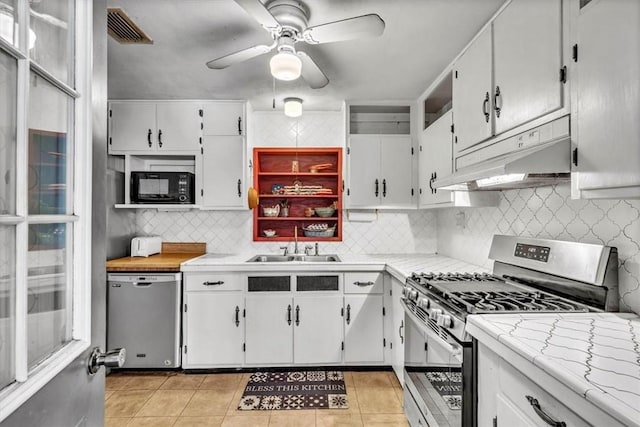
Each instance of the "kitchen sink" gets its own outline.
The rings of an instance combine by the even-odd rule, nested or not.
[[[267,262],[265,263],[274,262],[341,262],[340,258],[336,255],[309,255],[299,254],[297,255],[257,255],[249,259],[247,262]]]

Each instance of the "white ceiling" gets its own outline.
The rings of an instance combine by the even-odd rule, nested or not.
[[[309,27],[368,13],[378,13],[386,23],[385,33],[381,37],[313,46],[300,42],[295,47],[310,54],[331,82],[322,89],[310,89],[302,79],[292,82],[276,81],[276,101],[280,107],[283,97],[296,96],[303,98],[307,110],[340,110],[343,100],[415,100],[443,70],[505,0],[305,0],[310,10]],[[108,7],[122,7],[155,42],[151,45],[121,45],[108,36],[108,96],[112,99],[247,99],[256,110],[270,110],[273,98],[273,80],[270,74],[268,62],[273,52],[221,70],[211,70],[204,64],[210,60],[258,44],[270,44],[272,40],[265,30],[232,0],[108,0]]]

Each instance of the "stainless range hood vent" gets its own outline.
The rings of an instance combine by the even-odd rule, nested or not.
[[[122,8],[108,8],[108,14],[107,18],[108,22],[108,34],[121,44],[153,44],[153,40],[139,27],[134,22],[126,13]]]
[[[457,168],[453,174],[437,180],[433,183],[435,188],[457,191],[487,191],[538,187],[570,182],[571,162],[571,146],[568,117],[563,117],[555,121],[480,149],[472,153],[460,156],[455,159]]]

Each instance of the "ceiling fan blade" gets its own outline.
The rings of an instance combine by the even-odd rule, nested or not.
[[[241,7],[259,23],[266,29],[270,31],[280,28],[280,24],[278,22],[264,6],[259,0],[233,0]]]
[[[270,46],[264,45],[258,45],[233,53],[227,55],[207,62],[207,67],[214,69],[223,69],[228,67],[233,64],[248,60],[255,57],[269,52],[276,46],[274,44]]]
[[[312,44],[328,43],[354,39],[365,37],[378,36],[384,32],[385,24],[379,15],[375,14],[370,14],[320,25],[308,28],[303,32],[303,38],[305,42]]]
[[[307,82],[312,89],[318,89],[325,86],[330,82],[326,76],[320,69],[310,56],[303,52],[298,50],[297,55],[302,61],[302,70],[301,74],[303,79]]]

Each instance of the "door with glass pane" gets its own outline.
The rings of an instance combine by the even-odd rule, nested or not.
[[[81,2],[74,0],[37,1],[17,0],[0,0],[0,37],[7,43],[0,45],[0,194],[0,419],[3,427],[31,425],[101,425],[104,417],[104,372],[89,377],[86,365],[88,355],[94,345],[104,347],[104,315],[106,287],[103,269],[92,272],[91,265],[104,265],[104,250],[98,242],[105,241],[104,227],[97,227],[91,232],[92,224],[104,223],[104,208],[91,210],[91,108],[90,85],[94,84],[95,93],[105,93],[105,78],[93,80],[104,67],[105,58],[95,57],[93,64],[94,76],[88,75],[91,69],[89,35],[92,25],[89,19],[92,5],[102,23],[101,28],[96,27],[96,34],[106,33],[105,1]],[[96,107],[106,122],[106,98]],[[92,138],[106,147],[106,131]],[[104,196],[104,190],[94,189],[94,199]],[[100,263],[92,262],[92,253],[102,258]],[[98,43],[106,44],[106,35],[99,35]],[[18,36],[23,33],[28,34],[28,41]],[[100,156],[104,150],[96,149]]]

